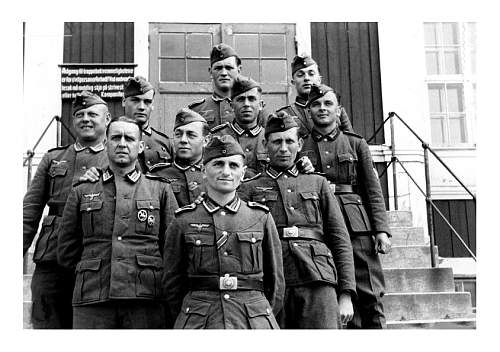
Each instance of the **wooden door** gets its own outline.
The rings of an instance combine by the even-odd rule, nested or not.
[[[175,23],[150,23],[150,81],[159,93],[155,98],[155,108],[152,119],[152,126],[171,135],[176,112],[196,99],[211,96],[212,87],[208,70],[210,64],[209,57],[212,46],[224,42],[236,49],[242,60],[242,73],[262,83],[266,105],[272,111],[289,103],[292,91],[290,63],[296,53],[294,44],[295,24],[197,24]]]

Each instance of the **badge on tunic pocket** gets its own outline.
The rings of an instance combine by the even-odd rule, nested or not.
[[[139,209],[137,216],[139,221],[141,222],[145,222],[147,218],[147,211],[143,209],[141,209],[140,211]]]
[[[154,215],[149,215],[147,219],[147,223],[149,227],[152,227],[153,226],[155,222],[155,218]]]

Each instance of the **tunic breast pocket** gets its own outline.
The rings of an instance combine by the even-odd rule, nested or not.
[[[361,198],[358,194],[342,194],[337,196],[344,211],[345,216],[346,224],[350,232],[358,233],[359,232],[368,232],[372,230],[369,218]]]
[[[189,262],[189,271],[193,273],[218,273],[218,263],[214,235],[213,233],[186,233],[184,236],[185,242],[187,246],[187,250]]]
[[[239,254],[241,266],[241,272],[244,274],[249,274],[262,272],[263,264],[262,242],[264,234],[261,232],[238,232],[237,235],[239,248],[235,248],[233,252],[238,252]]]
[[[103,200],[95,200],[88,202],[82,202],[80,205],[80,211],[82,219],[82,225],[83,231],[85,236],[93,236],[102,234],[103,230],[103,222],[101,210],[103,206]]]
[[[58,192],[62,189],[64,180],[66,175],[68,171],[67,166],[63,165],[54,165],[54,164],[50,166],[49,173],[48,172],[50,179],[50,195],[54,195],[54,192]]]
[[[158,235],[160,218],[159,217],[160,209],[160,205],[158,200],[151,199],[149,200],[136,200],[137,215],[135,225],[135,229],[137,233],[141,233],[148,234]]]
[[[341,154],[337,155],[338,161],[338,177],[337,182],[341,183],[346,182],[350,183],[356,180],[356,172],[357,156],[349,153]]]
[[[252,201],[260,203],[267,206],[270,210],[274,207],[278,198],[278,194],[274,191],[267,191],[265,192],[259,192],[252,195]]]
[[[321,209],[319,203],[319,194],[316,192],[300,192],[300,196],[302,201],[303,208],[305,217],[309,223],[317,223],[322,220]]]

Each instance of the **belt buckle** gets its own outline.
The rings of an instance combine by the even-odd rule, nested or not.
[[[238,278],[234,276],[230,276],[227,273],[224,277],[220,277],[219,284],[219,289],[224,290],[236,290],[238,286]]]
[[[291,227],[287,227],[283,228],[283,238],[295,238],[299,236],[298,226],[293,226]]]

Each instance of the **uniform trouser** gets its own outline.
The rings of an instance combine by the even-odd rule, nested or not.
[[[34,329],[71,329],[72,325],[72,296],[74,284],[74,275],[63,269],[55,263],[40,263],[36,265],[31,281],[32,303],[31,321]]]
[[[73,329],[163,329],[165,326],[165,315],[163,303],[151,300],[116,300],[99,303],[73,307]]]
[[[354,260],[356,284],[356,288],[358,297],[354,304],[354,316],[347,326],[350,329],[381,329],[386,328],[386,322],[381,299],[384,292],[385,283],[380,260],[374,249],[375,244],[372,236],[356,236],[351,238]]]
[[[334,286],[318,282],[305,285],[297,286],[289,286],[285,288],[284,306],[280,313],[276,316],[281,329],[337,329],[341,328],[336,290]]]

